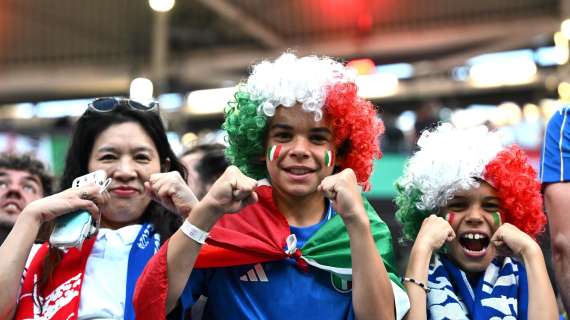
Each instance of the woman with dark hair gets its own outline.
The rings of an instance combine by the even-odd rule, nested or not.
[[[59,193],[33,202],[24,209],[14,228],[0,249],[0,284],[3,288],[0,294],[0,318],[85,319],[97,318],[134,319],[132,296],[135,283],[146,262],[158,251],[159,245],[181,225],[180,214],[188,214],[195,197],[185,185],[185,170],[169,146],[164,128],[157,110],[157,104],[146,105],[127,99],[101,98],[92,102],[87,110],[77,122],[68,153]],[[80,247],[62,250],[48,244],[32,245],[42,223],[51,223],[56,217],[79,210],[88,210],[95,219],[100,219],[100,227],[96,235],[84,241]],[[101,187],[93,184],[70,189],[75,178],[102,169],[111,180],[106,192],[101,192]],[[152,199],[167,203],[167,209]]]

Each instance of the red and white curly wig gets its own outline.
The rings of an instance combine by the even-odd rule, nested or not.
[[[418,150],[409,160],[405,168],[403,176],[396,182],[397,195],[395,200],[398,207],[396,217],[403,225],[405,238],[414,239],[424,219],[432,213],[445,206],[450,199],[459,191],[469,190],[478,186],[480,180],[484,180],[494,187],[500,201],[501,221],[511,223],[534,238],[545,229],[546,218],[542,208],[542,198],[537,174],[527,161],[527,155],[516,145],[505,147],[498,133],[489,131],[483,126],[467,129],[457,129],[447,122],[431,130],[424,132],[418,141]]]

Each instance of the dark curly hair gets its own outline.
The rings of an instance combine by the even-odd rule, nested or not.
[[[48,171],[44,163],[29,154],[2,153],[0,156],[0,168],[3,168],[12,170],[25,171],[39,178],[43,189],[43,196],[51,195],[53,191],[53,176]]]

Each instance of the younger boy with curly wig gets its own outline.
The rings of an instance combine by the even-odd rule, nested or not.
[[[405,238],[414,242],[404,280],[411,302],[411,308],[407,318],[415,319],[557,319],[557,309],[553,290],[549,280],[540,246],[534,240],[543,230],[546,222],[537,174],[528,163],[525,153],[516,145],[504,147],[497,133],[488,132],[486,127],[458,129],[448,124],[443,124],[431,131],[424,131],[418,142],[418,151],[409,159],[403,176],[397,182],[397,218],[403,225]]]
[[[288,52],[273,62],[265,61],[255,66],[247,82],[240,86],[233,102],[227,107],[224,128],[228,132],[229,142],[227,154],[233,164],[214,184],[208,193],[193,209],[181,231],[174,235],[146,270],[138,286],[135,300],[137,316],[148,318],[161,317],[172,309],[179,298],[184,309],[190,307],[201,293],[209,297],[204,316],[213,319],[387,319],[402,318],[410,304],[394,271],[390,232],[361,194],[359,185],[367,189],[374,159],[381,156],[377,139],[384,129],[371,103],[356,96],[357,89],[349,69],[331,59],[312,56],[299,58]]]

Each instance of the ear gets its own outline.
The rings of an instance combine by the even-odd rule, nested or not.
[[[170,171],[171,163],[171,162],[170,158],[167,157],[164,162],[161,166],[161,172],[166,172]]]

